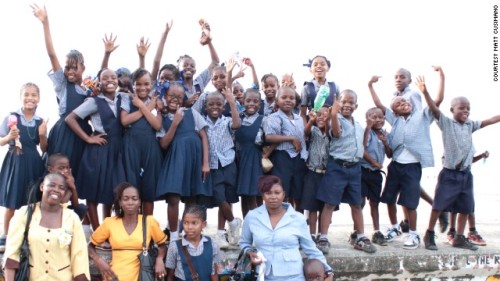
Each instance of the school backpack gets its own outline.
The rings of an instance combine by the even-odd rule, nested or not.
[[[308,97],[308,108],[313,108],[314,106],[314,101],[318,92],[315,90],[315,86],[313,82],[309,82],[305,81],[304,84],[307,88],[309,96]],[[330,90],[330,94],[327,98],[325,102],[325,106],[332,106],[334,102],[334,96],[337,96],[337,90],[336,86],[334,82],[328,82],[328,83]]]

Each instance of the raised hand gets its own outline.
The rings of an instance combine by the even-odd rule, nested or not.
[[[232,94],[232,89],[228,87],[224,88],[226,89],[222,89],[222,94],[225,98],[228,103],[233,103],[235,102],[235,98],[233,92]]]
[[[156,96],[154,96],[150,98],[150,101],[147,106],[148,111],[151,111],[155,109],[156,107],[157,109],[157,103],[158,97]]]
[[[315,110],[310,110],[308,113],[309,119],[310,121],[315,122],[317,118],[317,116],[316,112],[313,111]]]
[[[47,118],[48,119],[43,119],[41,124],[40,125],[38,131],[39,129],[39,135],[42,136],[47,136],[47,124],[49,119]]]
[[[366,124],[366,128],[372,128],[374,123],[374,120],[370,117],[369,116],[366,120],[367,126]]]
[[[442,72],[442,70],[441,66],[432,66],[434,70],[434,71],[441,72]]]
[[[146,54],[151,44],[147,38],[145,41],[144,37],[141,37],[139,43],[138,45],[137,43],[137,51],[139,55],[139,56],[144,57]]]
[[[202,30],[202,34],[200,39],[200,43],[201,45],[205,45],[211,42],[212,36],[211,38],[210,31],[211,31],[210,26],[204,19],[200,19],[200,21],[199,22]]]
[[[34,16],[36,17],[43,23],[47,21],[48,15],[45,7],[44,5],[43,9],[38,6],[38,5],[34,3],[29,6],[32,8]]]
[[[372,76],[368,83],[370,85],[374,83],[378,82],[381,77],[382,76]]]
[[[421,93],[423,93],[428,90],[426,88],[424,76],[417,76],[416,80],[416,84],[418,87]]]
[[[179,125],[183,118],[183,114],[184,108],[179,106],[178,106],[174,115],[173,122],[175,125]]]
[[[232,57],[228,59],[226,67],[226,72],[232,72],[237,63],[237,61]]]
[[[117,38],[116,34],[113,38],[113,33],[110,33],[108,37],[108,34],[105,34],[104,38],[102,40],[104,44],[105,52],[106,53],[111,53],[119,47],[119,45],[115,45],[115,42]]]

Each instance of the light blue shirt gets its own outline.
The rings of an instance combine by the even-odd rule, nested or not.
[[[68,81],[64,75],[64,70],[61,68],[54,72],[50,71],[48,75],[52,82],[57,97],[59,101],[59,115],[62,115],[66,113],[67,88]],[[81,95],[86,97],[87,95],[85,90],[81,86],[76,85],[76,90],[77,94]]]
[[[301,144],[300,158],[306,161],[308,154],[306,147],[304,131],[304,126],[302,118],[298,114],[293,113],[293,120],[290,120],[288,116],[282,111],[278,109],[278,111],[268,116],[268,117],[264,123],[264,131],[266,135],[272,135],[293,136],[300,140]],[[289,142],[283,142],[277,145],[276,150],[286,151],[289,155],[292,159],[293,158],[300,154],[296,152],[292,142],[288,141]]]
[[[422,102],[421,93],[408,87],[406,87],[403,91],[402,93],[396,92],[395,91],[394,96],[401,96],[406,100],[410,102],[412,106],[412,111],[418,110],[422,110],[423,108]]]
[[[281,280],[304,281],[303,268],[303,259],[299,247],[301,247],[303,252],[308,259],[319,259],[324,265],[326,270],[332,269],[327,263],[325,257],[312,240],[304,215],[295,211],[291,205],[287,203],[283,203],[283,207],[286,208],[286,212],[273,230],[270,219],[265,204],[250,211],[249,211],[243,222],[242,233],[239,244],[241,249],[253,247],[260,251],[267,260],[265,263],[266,268],[265,275],[265,280]]]
[[[383,164],[383,163],[385,159],[385,149],[384,144],[380,140],[377,135],[373,130],[370,130],[370,132],[368,136],[367,144],[365,148],[365,151],[378,163]],[[365,168],[369,169],[373,171],[378,170],[378,168],[374,167],[363,158],[360,162],[361,166]]]
[[[441,112],[439,120],[437,120],[437,124],[442,132],[444,150],[443,167],[449,169],[455,169],[464,170],[469,169],[472,164],[475,151],[472,140],[472,133],[480,129],[481,123],[480,121],[473,121],[468,119],[462,124],[453,119],[446,116]]]
[[[423,169],[424,168],[434,166],[434,160],[432,146],[430,136],[430,126],[434,119],[433,115],[427,106],[425,109],[412,111],[411,115],[407,117],[407,119],[401,116],[396,116],[390,109],[386,109],[385,114],[385,118],[392,127],[390,135],[391,134],[392,138],[390,142],[390,146],[393,154],[393,160],[398,162],[398,158],[405,148],[418,159]]]
[[[187,98],[189,98],[195,94],[196,90],[196,89],[195,85],[199,85],[202,93],[204,92],[204,90],[210,81],[211,77],[211,71],[207,68],[198,75],[193,81],[193,86],[191,90],[192,91],[186,90],[186,94]]]
[[[358,122],[353,119],[353,123],[347,119],[338,112],[338,119],[340,123],[341,130],[341,134],[339,138],[336,138],[332,136],[332,140],[330,141],[329,154],[332,158],[352,162],[357,162],[361,160],[363,156],[364,151],[363,142],[364,132],[364,128]]]
[[[206,122],[208,126],[207,131],[209,146],[209,163],[210,169],[218,169],[218,163],[220,162],[221,166],[224,167],[232,163],[235,159],[235,155],[234,142],[232,137],[233,131],[231,128],[232,124],[232,118],[224,116],[218,118],[214,124],[208,116],[206,118]]]

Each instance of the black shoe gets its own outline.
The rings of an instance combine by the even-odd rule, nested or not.
[[[387,240],[385,236],[379,231],[378,231],[374,233],[372,237],[372,242],[381,246],[386,246],[387,244]]]
[[[449,225],[449,212],[441,212],[439,216],[439,220],[440,228],[441,233],[444,233],[447,229]]]
[[[433,231],[431,233],[428,229],[423,239],[424,241],[425,248],[429,250],[438,250],[437,246],[435,242],[435,235]]]
[[[458,248],[472,250],[474,251],[478,249],[478,247],[470,242],[464,235],[459,235],[457,234],[454,239],[453,242],[452,246]]]
[[[404,233],[408,233],[409,231],[409,224],[407,220],[404,220],[400,222],[400,227],[402,232]]]

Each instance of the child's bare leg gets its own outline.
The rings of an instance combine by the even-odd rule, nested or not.
[[[420,198],[421,198],[431,205],[432,207],[433,202],[433,198],[422,188],[424,187],[420,187]]]
[[[391,225],[393,225],[397,224],[397,207],[395,203],[390,203],[392,204],[387,204],[388,211],[388,215],[390,220]]]
[[[358,234],[364,234],[364,224],[362,210],[360,205],[350,205],[351,209],[351,214],[353,221],[355,230],[356,230]]]
[[[455,231],[456,225],[457,213],[450,212],[450,230],[454,229]]]
[[[374,230],[376,231],[379,230],[379,209],[378,211],[379,202],[372,200],[369,201],[370,208],[370,212],[372,220]]]
[[[334,210],[336,206],[331,204],[325,203],[322,211],[320,217],[320,234],[325,234],[325,236],[328,232],[328,230],[332,216]]]
[[[472,213],[468,215],[468,225],[470,229],[474,228],[475,230],[475,213]]]
[[[218,224],[218,228],[219,230],[223,230],[225,225],[225,220],[229,221],[229,222],[234,220],[234,218],[231,206],[232,205],[225,201],[219,205],[219,209],[218,213],[219,215]],[[221,226],[221,221],[222,223],[222,229]]]
[[[107,205],[109,204],[102,204],[102,210],[103,218],[110,217],[111,215],[111,210],[112,206],[111,204]]]
[[[457,235],[463,235],[465,229],[465,225],[467,220],[468,214],[459,213],[458,215],[457,222]]]
[[[178,230],[179,205],[180,200],[180,196],[176,194],[169,194],[167,198],[167,202],[168,204],[167,209],[167,213],[169,229],[172,233]]]
[[[427,230],[433,232],[437,221],[439,216],[441,212],[437,210],[433,209],[430,216],[429,223]]]
[[[406,211],[408,215],[408,219],[409,227],[410,231],[416,231],[417,223],[417,214],[416,209],[412,209],[405,207],[402,208],[407,210]]]
[[[143,201],[142,208],[142,213],[145,215],[153,215],[154,206],[154,202],[148,201]]]
[[[97,209],[97,203],[92,201],[87,201],[88,209],[88,214],[90,222],[91,226],[92,224],[92,229],[95,231],[99,226],[99,221]]]
[[[309,211],[308,219],[309,221],[309,227],[311,235],[315,235],[317,230],[316,227],[318,219],[318,215],[316,211]]]

